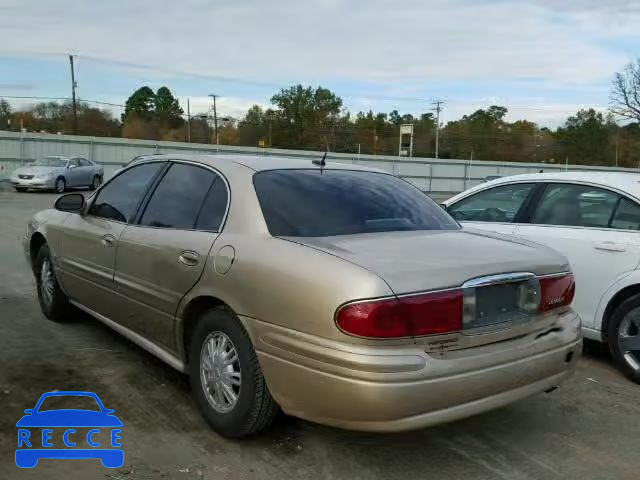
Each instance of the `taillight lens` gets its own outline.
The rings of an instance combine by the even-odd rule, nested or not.
[[[563,276],[545,277],[539,279],[540,284],[541,296],[539,311],[546,312],[556,308],[570,305],[573,300],[575,293],[575,280],[573,274],[561,275]]]
[[[358,336],[374,338],[394,338],[446,333],[462,330],[463,302],[463,296],[461,290],[445,291],[397,298],[348,304],[340,308],[336,316],[336,322],[339,328],[346,333]]]

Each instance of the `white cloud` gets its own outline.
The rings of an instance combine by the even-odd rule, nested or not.
[[[137,63],[164,66],[167,70],[247,78],[257,81],[315,81],[326,78],[379,82],[385,84],[407,81],[432,81],[536,78],[554,84],[576,84],[603,81],[629,59],[623,54],[600,45],[595,40],[603,36],[620,34],[604,29],[613,22],[626,26],[638,21],[638,9],[630,2],[617,1],[605,8],[590,0],[581,9],[578,0],[569,1],[560,9],[553,0],[536,0],[532,2],[480,1],[442,1],[406,0],[397,3],[380,0],[335,1],[256,0],[232,2],[189,0],[174,2],[155,0],[92,2],[69,0],[20,2],[16,0],[4,0],[0,27],[6,38],[21,38],[16,48],[23,52],[41,52],[44,44],[51,52],[70,52]],[[23,35],[36,27],[38,35]],[[603,25],[597,35],[592,29],[598,25]]]

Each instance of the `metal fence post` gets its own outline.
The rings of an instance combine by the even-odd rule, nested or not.
[[[468,180],[469,164],[465,163],[464,174],[464,189],[463,191],[467,189]]]

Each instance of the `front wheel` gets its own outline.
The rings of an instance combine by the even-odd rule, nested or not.
[[[226,437],[242,437],[256,433],[268,427],[276,416],[279,408],[271,396],[262,373],[255,351],[248,335],[237,317],[228,308],[218,307],[210,310],[201,317],[191,337],[189,354],[190,364],[189,369],[192,394],[203,416],[215,431]]]
[[[609,324],[607,335],[610,350],[614,359],[622,371],[630,378],[640,384],[640,295],[636,295],[628,299],[618,306],[613,315]]]
[[[68,298],[61,290],[58,283],[48,246],[45,243],[38,252],[34,264],[34,272],[36,279],[38,298],[41,309],[44,315],[50,320],[57,322],[63,322],[67,317],[69,306],[69,302]]]

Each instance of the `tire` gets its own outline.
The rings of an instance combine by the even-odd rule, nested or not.
[[[634,381],[640,384],[640,295],[635,295],[619,305],[614,312],[608,327],[607,334],[608,343],[612,356],[617,364],[624,374]],[[636,342],[630,345],[631,341]],[[626,336],[626,341],[622,339]]]
[[[15,187],[15,190],[18,192],[26,192],[27,190],[26,188],[22,187]]]
[[[56,180],[54,187],[54,192],[57,193],[63,193],[66,189],[66,182],[64,178],[61,177],[57,179]]]
[[[89,190],[91,191],[95,191],[100,186],[102,182],[100,177],[97,175],[95,175],[92,180],[92,182],[89,186]]]
[[[204,418],[215,431],[224,437],[237,438],[254,434],[268,427],[280,411],[269,391],[262,373],[255,351],[248,335],[239,320],[231,310],[225,307],[216,307],[204,313],[194,329],[190,342],[189,371],[192,394]],[[233,357],[232,347],[236,352],[237,361],[222,367],[224,357],[218,356],[218,361],[209,361],[209,369],[205,368],[207,362],[202,359],[213,358],[208,355],[208,346],[221,345],[224,338],[227,343],[223,354]],[[218,386],[222,383],[236,395],[235,403],[231,402],[220,387],[220,397],[216,397],[216,390],[211,387],[217,380]],[[210,381],[209,388],[204,387],[207,375]]]
[[[68,297],[63,293],[59,286],[55,273],[48,246],[45,243],[38,251],[34,265],[34,274],[36,279],[38,299],[43,314],[50,320],[57,322],[64,322],[68,316],[70,306]]]

